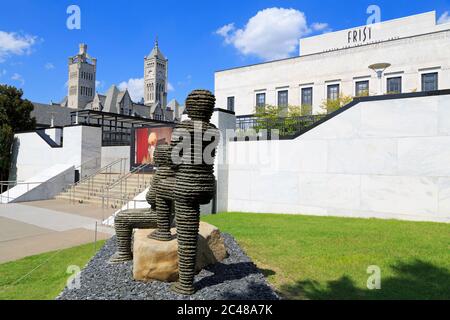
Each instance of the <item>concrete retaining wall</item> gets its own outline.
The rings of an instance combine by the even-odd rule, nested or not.
[[[228,211],[284,213],[361,217],[393,218],[397,219],[450,222],[450,95],[437,96],[378,101],[362,102],[322,124],[294,140],[270,141],[230,142],[227,148],[228,163],[228,200],[226,204]]]

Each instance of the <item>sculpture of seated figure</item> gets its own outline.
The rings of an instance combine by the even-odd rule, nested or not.
[[[209,203],[215,194],[214,158],[215,154],[215,149],[219,140],[220,134],[218,130],[210,121],[215,105],[215,97],[211,92],[204,90],[193,90],[186,99],[186,110],[190,120],[186,120],[176,126],[173,132],[172,142],[173,153],[177,155],[177,150],[185,145],[184,138],[189,136],[187,147],[191,152],[183,153],[183,160],[175,168],[174,203],[176,218],[179,264],[179,280],[171,289],[177,293],[188,295],[195,293],[194,282],[198,235],[199,229],[200,205]],[[196,147],[196,139],[200,135],[200,144]],[[205,138],[209,136],[214,139],[212,144],[210,139]],[[205,157],[208,152],[210,157]]]
[[[162,241],[169,241],[173,239],[170,229],[171,229],[171,224],[173,220],[171,214],[173,211],[173,190],[175,182],[175,174],[173,169],[173,165],[171,157],[171,146],[167,145],[160,145],[155,152],[155,162],[157,162],[158,168],[158,175],[160,179],[158,186],[156,189],[156,201],[157,229],[153,233],[149,235],[149,238]]]
[[[170,151],[167,151],[168,145],[159,145],[155,151],[154,158],[155,163],[158,168],[153,178],[151,186],[146,196],[146,200],[150,204],[151,208],[141,209],[136,209],[120,211],[116,216],[114,220],[117,242],[117,252],[110,258],[109,263],[114,264],[125,262],[133,259],[131,245],[133,230],[134,228],[144,229],[157,228],[164,231],[157,233],[165,235],[168,227],[170,233],[173,217],[170,205],[168,212],[166,207],[163,207],[163,218],[158,221],[157,212],[157,196],[160,186],[164,180],[170,176],[164,168],[164,165],[167,164],[167,157],[170,161]]]

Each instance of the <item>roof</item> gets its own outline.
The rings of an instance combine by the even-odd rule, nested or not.
[[[147,59],[152,59],[150,58],[156,57],[161,60],[166,60],[165,56],[164,56],[160,50],[158,45],[158,41],[155,41],[155,43],[154,47],[151,52],[147,57]]]
[[[36,118],[36,122],[38,127],[47,127],[51,125],[51,120],[53,115],[53,122],[54,126],[63,126],[71,124],[71,120],[70,113],[78,110],[60,106],[61,105],[53,104],[52,105],[34,102],[32,102],[35,109],[31,112],[31,116]]]

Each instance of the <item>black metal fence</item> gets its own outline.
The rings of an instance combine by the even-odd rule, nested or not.
[[[292,136],[299,132],[303,131],[318,121],[324,118],[327,115],[310,115],[306,116],[291,117],[273,118],[268,118],[252,116],[236,116],[236,128],[240,131],[249,133],[250,129],[254,132],[258,133],[262,130],[278,130],[280,137],[287,137]]]
[[[71,112],[71,121],[72,125],[81,124],[101,127],[102,131],[102,146],[129,146],[131,142],[131,136],[133,128],[146,127],[154,127],[175,126],[174,122],[163,121],[140,117],[106,112],[94,110],[83,110]]]

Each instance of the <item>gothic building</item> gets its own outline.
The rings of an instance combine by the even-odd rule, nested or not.
[[[167,81],[168,77],[168,61],[159,49],[158,42],[157,40],[153,49],[149,55],[144,58],[144,105],[151,106],[155,104],[159,104],[162,106],[167,106],[167,93],[168,85]]]
[[[87,53],[87,44],[79,44],[79,54],[69,58],[68,65],[69,69],[68,92],[67,107],[74,109],[82,109],[88,102],[92,101],[95,93],[96,71],[97,59],[90,57]]]
[[[55,113],[70,114],[66,111],[83,110],[93,110],[126,115],[166,121],[180,121],[182,112],[184,109],[175,99],[167,104],[168,78],[168,61],[162,53],[156,40],[154,47],[149,55],[144,58],[144,96],[141,102],[133,102],[127,89],[121,90],[113,84],[104,95],[96,92],[96,78],[97,60],[88,54],[86,44],[80,44],[78,54],[69,58],[68,65],[69,72],[68,87],[68,94],[59,105],[66,110],[56,110],[58,105],[53,103],[51,105],[52,113],[51,117],[55,118]],[[36,103],[36,107],[35,116],[43,119],[49,117],[45,114],[50,108],[42,108],[45,105]]]

